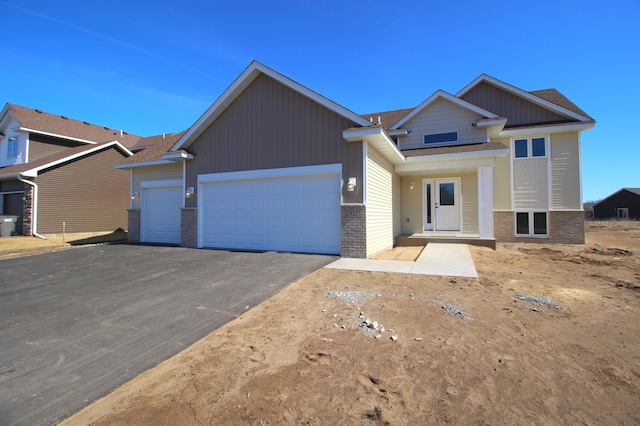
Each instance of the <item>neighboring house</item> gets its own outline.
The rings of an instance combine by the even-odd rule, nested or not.
[[[115,169],[114,165],[133,155],[127,147],[135,144],[141,138],[124,132],[7,103],[0,113],[0,215],[17,215],[16,234],[37,236],[63,233],[63,221],[66,233],[77,233],[111,231],[119,228],[126,229],[130,179],[129,173]]]
[[[584,216],[586,220],[590,220],[594,219],[594,213],[593,206],[596,202],[586,202],[584,203],[583,204]]]
[[[631,219],[640,220],[640,188],[623,188],[618,191],[598,202],[593,205],[594,219],[610,219],[614,218],[620,220],[626,220]]]
[[[584,243],[584,213],[582,209],[580,133],[594,127],[594,120],[554,89],[528,92],[483,74],[454,95],[438,90],[415,108],[373,114],[359,115],[257,62],[253,62],[194,124],[172,145],[168,142],[137,153],[116,167],[132,171],[132,200],[129,215],[129,237],[131,241],[174,243],[185,246],[249,250],[271,250],[335,254],[364,258],[391,247],[401,237],[422,241],[438,238],[495,245],[495,241]]]

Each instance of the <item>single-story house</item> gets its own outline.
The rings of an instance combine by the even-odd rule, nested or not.
[[[126,229],[129,200],[130,174],[113,166],[134,154],[128,148],[139,141],[140,137],[119,131],[13,104],[6,104],[0,113],[0,215],[18,216],[14,234],[40,236],[50,234],[60,234],[64,231],[68,233],[83,233],[112,231],[118,228]]]
[[[609,219],[626,220],[631,219],[640,220],[640,188],[623,188],[601,200],[593,205],[594,219]]]
[[[117,168],[132,170],[128,231],[131,241],[174,243],[186,247],[326,253],[363,259],[391,247],[402,237],[404,242],[446,239],[495,245],[496,241],[584,243],[584,214],[582,206],[580,132],[593,128],[596,121],[553,88],[529,92],[483,74],[452,95],[439,89],[414,108],[359,115],[258,62],[253,62],[173,145],[161,144],[125,159]]]

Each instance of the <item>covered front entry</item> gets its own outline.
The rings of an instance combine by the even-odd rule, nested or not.
[[[341,245],[341,211],[340,202],[341,180],[341,165],[329,165],[256,171],[224,173],[199,176],[199,224],[199,246],[203,247],[248,250],[269,250],[308,253],[339,254]]]
[[[460,186],[461,179],[458,177],[453,178],[433,179],[423,179],[423,228],[424,232],[442,231],[448,231],[459,232],[461,229],[460,223],[461,219]]]

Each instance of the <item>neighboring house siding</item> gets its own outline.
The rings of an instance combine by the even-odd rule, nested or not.
[[[551,135],[551,161],[552,209],[563,210],[578,210],[582,209],[581,202],[580,150],[578,133],[561,133]]]
[[[393,221],[393,166],[385,160],[375,151],[369,147],[367,158],[367,195],[366,218],[366,232],[367,256],[370,256],[380,251],[393,247],[394,238]]]
[[[548,159],[545,157],[537,158],[515,159],[513,164],[514,176],[514,210],[548,210],[549,205],[548,196]]]
[[[132,200],[131,205],[132,208],[140,208],[141,195],[142,193],[141,186],[141,182],[165,180],[181,180],[183,176],[181,164],[136,168],[132,170],[132,193],[138,193],[138,197]]]
[[[201,174],[343,163],[342,178],[356,177],[358,182],[362,182],[363,170],[362,143],[349,143],[342,138],[342,131],[355,125],[355,124],[265,75],[260,75],[187,150],[194,154],[194,160],[187,163],[186,185],[197,187],[197,176]],[[342,193],[344,203],[362,203],[362,191],[347,192],[345,184]],[[197,194],[188,201],[187,207],[197,206]]]
[[[510,93],[485,82],[478,84],[478,85],[462,96],[462,99],[498,115],[507,118],[507,127],[511,127],[526,124],[561,122],[569,120],[565,117],[554,113],[548,110]]]
[[[458,132],[458,143],[462,144],[467,143],[478,143],[487,141],[486,130],[470,125],[483,117],[478,114],[444,99],[437,99],[403,125],[402,127],[412,132],[408,135],[400,138],[398,142],[400,149],[405,149],[424,148],[424,135],[451,132]]]
[[[461,201],[462,205],[461,226],[462,232],[466,234],[479,234],[479,218],[478,195],[478,179],[477,172],[473,173],[463,174],[461,177]]]
[[[512,161],[510,152],[507,156],[501,157],[496,157],[493,172],[493,184],[494,210],[511,210],[511,163]],[[510,142],[509,139],[496,140],[502,143],[506,146],[510,146]]]
[[[617,218],[617,208],[628,208],[629,219],[640,219],[640,195],[625,189],[619,191],[604,199],[593,206],[595,219],[602,219]]]
[[[118,228],[127,228],[127,209],[129,205],[129,190],[130,178],[129,171],[116,169],[112,166],[122,160],[123,155],[114,149],[106,149],[52,169],[41,171],[35,182],[39,185],[38,202],[38,234],[62,234],[62,221],[66,223],[66,233],[112,231]]]
[[[29,139],[29,155],[28,161],[31,162],[36,160],[56,153],[71,147],[78,146],[84,144],[36,134],[30,134]]]

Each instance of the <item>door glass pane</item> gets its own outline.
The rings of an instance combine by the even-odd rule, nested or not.
[[[431,184],[427,184],[426,187],[426,214],[427,218],[426,220],[428,224],[432,224],[432,220],[431,215],[432,215],[431,208]]]
[[[534,214],[533,212],[534,218],[534,234],[538,234],[539,235],[543,234],[547,234],[547,214],[544,212],[535,212]]]
[[[525,212],[526,213],[516,213],[516,218],[517,234],[529,234],[529,214]]]
[[[440,206],[454,206],[454,183],[439,183],[439,192],[440,190],[439,196]]]

